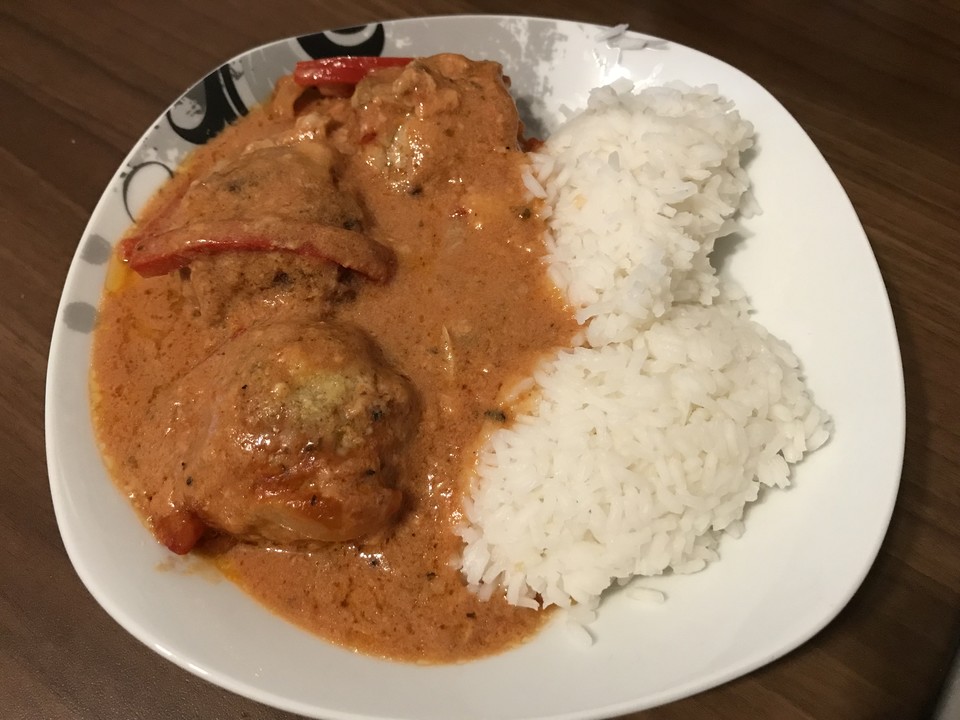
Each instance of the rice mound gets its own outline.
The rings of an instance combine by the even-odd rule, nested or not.
[[[534,409],[491,435],[480,450],[459,533],[465,545],[460,565],[470,587],[485,597],[502,588],[510,604],[595,608],[605,588],[633,577],[698,571],[715,558],[721,533],[740,534],[744,505],[757,499],[762,487],[784,487],[790,483],[790,466],[828,440],[828,417],[812,402],[791,349],[750,318],[750,308],[740,289],[721,283],[708,259],[716,239],[737,229],[736,217],[754,209],[740,155],[753,145],[753,129],[713,87],[693,88],[677,85],[634,91],[627,81],[593,91],[585,111],[571,117],[532,159],[534,173],[524,179],[533,194],[544,198],[549,221],[548,255],[550,276],[565,295],[584,329],[577,347],[561,351],[534,372]]]

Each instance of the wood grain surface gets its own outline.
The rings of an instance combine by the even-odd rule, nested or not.
[[[275,720],[294,717],[244,699],[189,675],[141,645],[112,621],[85,590],[67,559],[53,516],[44,457],[43,409],[45,366],[59,295],[75,247],[102,190],[133,143],[170,102],[204,73],[238,52],[284,36],[396,17],[461,13],[533,14],[630,27],[698,48],[740,68],[769,89],[794,115],[826,156],[859,213],[887,284],[899,333],[906,380],[907,436],[901,491],[888,536],[864,585],[839,617],[807,644],[763,669],[698,696],[631,716],[639,720],[724,720],[744,718],[905,720],[930,716],[960,640],[960,376],[960,7],[949,0],[853,0],[842,2],[643,0],[508,2],[502,0],[287,0],[271,2],[98,2],[1,0],[0,19],[0,387],[0,717],[30,719],[239,718]]]

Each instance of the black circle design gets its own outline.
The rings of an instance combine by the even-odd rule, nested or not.
[[[382,23],[378,23],[374,31],[369,38],[355,45],[343,46],[330,39],[327,33],[316,33],[298,37],[297,41],[306,53],[315,59],[345,55],[378,56],[382,54],[385,43],[385,31]],[[356,34],[367,30],[369,26],[355,26],[331,31],[340,34]]]
[[[140,163],[131,167],[123,179],[122,189],[121,189],[124,208],[132,223],[136,221],[130,209],[128,199],[128,193],[130,184],[136,174],[145,167],[156,165],[160,166],[168,173],[169,177],[173,177],[173,170],[164,163],[155,160]]]

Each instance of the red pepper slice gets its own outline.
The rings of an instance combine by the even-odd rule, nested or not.
[[[121,242],[120,254],[132,270],[145,277],[161,275],[188,265],[194,257],[230,251],[264,251],[287,252],[333,262],[378,281],[385,281],[392,272],[393,254],[387,247],[361,233],[332,226],[271,219],[247,222],[230,220],[198,222],[163,232],[129,236]]]
[[[190,511],[182,508],[178,508],[168,515],[153,518],[154,533],[158,540],[170,550],[179,555],[184,555],[190,552],[206,531],[206,525],[197,515]]]
[[[412,58],[404,57],[340,56],[299,62],[294,70],[294,79],[297,84],[307,87],[321,87],[329,85],[354,85],[364,78],[370,71],[390,67],[402,67],[411,62]]]

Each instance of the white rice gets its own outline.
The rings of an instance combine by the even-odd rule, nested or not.
[[[753,129],[714,88],[659,87],[635,94],[627,82],[593,91],[586,110],[568,121],[533,159],[536,176],[525,181],[533,196],[545,195],[550,211],[549,265],[551,277],[568,298],[585,330],[580,345],[542,364],[534,375],[537,408],[492,435],[482,448],[464,512],[462,570],[470,586],[484,597],[501,590],[513,605],[575,607],[588,620],[605,588],[636,576],[696,572],[717,557],[717,541],[724,531],[738,538],[745,504],[756,500],[762,487],[784,487],[790,483],[790,466],[828,439],[826,415],[813,404],[790,348],[749,318],[749,306],[738,288],[722,286],[708,258],[716,239],[735,230],[738,210],[753,208],[740,154],[752,146]]]

